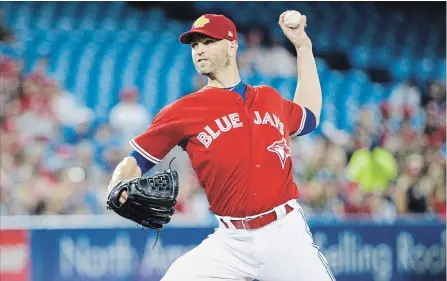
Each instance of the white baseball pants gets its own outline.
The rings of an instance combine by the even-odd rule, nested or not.
[[[287,203],[295,209],[286,215],[284,205],[275,208],[279,219],[261,228],[254,230],[246,230],[228,229],[221,225],[199,245],[182,256],[172,264],[162,281],[209,281],[213,280],[242,281],[250,280],[269,281],[334,281],[335,279],[329,268],[327,261],[314,243],[302,209],[294,199]]]

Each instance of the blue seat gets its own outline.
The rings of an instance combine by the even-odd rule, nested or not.
[[[439,62],[438,69],[438,74],[436,78],[441,80],[442,81],[446,82],[446,60],[445,58]]]
[[[413,76],[417,78],[420,82],[425,82],[431,78],[432,77],[436,76],[435,71],[436,65],[434,61],[428,58],[422,58],[416,62],[412,72]]]
[[[367,74],[364,71],[356,69],[353,69],[346,74],[347,78],[346,76],[347,81],[353,84],[357,84],[361,85],[369,82],[369,78]]]
[[[389,62],[390,56],[391,58],[390,50],[383,46],[381,47],[373,48],[371,51],[372,55],[371,64],[371,66],[383,68],[388,68]]]
[[[392,64],[391,69],[391,73],[394,78],[398,80],[405,80],[409,78],[411,74],[412,70],[413,64],[412,60],[410,58],[402,57],[400,58],[395,59],[391,62]]]
[[[326,31],[319,34],[316,34],[316,39],[315,37],[316,42],[314,44],[316,49],[320,51],[325,51],[330,50],[331,42],[331,40],[330,35],[328,31]]]
[[[181,22],[166,18],[164,11],[158,8],[141,11],[130,8],[123,2],[102,3],[88,2],[84,3],[32,2],[1,2],[0,7],[5,10],[5,22],[20,34],[26,70],[30,70],[40,54],[51,53],[50,69],[65,88],[75,93],[100,115],[106,115],[108,110],[117,102],[120,89],[132,82],[143,91],[142,102],[155,112],[176,97],[191,91],[195,70],[190,58],[189,49],[177,43],[178,34],[190,28],[191,22]],[[442,18],[429,19],[416,15],[411,19],[403,12],[391,10],[379,12],[374,4],[366,3],[333,5],[326,3],[293,3],[265,2],[263,8],[256,3],[222,2],[195,2],[195,7],[202,12],[209,12],[219,8],[233,18],[238,25],[257,23],[272,27],[269,32],[277,42],[287,43],[287,39],[277,25],[277,16],[286,9],[298,9],[308,16],[308,30],[316,51],[321,52],[338,50],[347,53],[353,69],[346,72],[333,71],[322,58],[317,58],[316,62],[325,101],[322,115],[332,120],[341,128],[352,129],[355,122],[355,114],[361,105],[374,104],[388,97],[390,86],[379,86],[372,84],[364,70],[369,67],[381,67],[389,70],[394,82],[404,80],[412,76],[423,82],[433,79],[445,79],[445,45],[439,38],[445,39]],[[278,88],[284,96],[290,98],[293,94],[296,83],[295,79],[276,77],[255,76],[246,78],[247,83],[271,85]],[[243,37],[240,33],[240,51],[244,50]]]
[[[360,108],[360,100],[362,93],[362,88],[361,84],[356,83],[355,80],[348,80],[341,89],[336,101],[336,105],[339,110],[337,117],[337,127],[350,132],[352,131],[355,125],[356,119],[357,114]]]
[[[351,65],[356,68],[365,68],[370,64],[371,60],[371,56],[370,51],[367,47],[363,46],[359,46],[353,48],[350,53],[351,54],[349,58],[350,60]]]

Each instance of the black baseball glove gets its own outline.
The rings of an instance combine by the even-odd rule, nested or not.
[[[108,207],[119,215],[145,227],[156,229],[160,231],[164,225],[169,223],[175,211],[176,199],[178,195],[179,185],[178,173],[173,170],[169,169],[151,176],[137,178],[121,182],[116,185],[109,194],[107,202]],[[127,199],[122,205],[119,201],[122,190],[126,190],[128,195]]]

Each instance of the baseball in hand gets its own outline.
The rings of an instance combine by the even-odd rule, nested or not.
[[[298,28],[301,18],[301,13],[295,10],[290,10],[292,11],[287,11],[284,16],[284,23],[286,27],[294,29]]]

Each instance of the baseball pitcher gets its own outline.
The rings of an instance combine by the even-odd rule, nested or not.
[[[117,166],[109,186],[108,206],[122,216],[141,224],[159,230],[167,223],[174,212],[178,187],[178,177],[175,171],[169,170],[151,177],[141,176],[163,159],[173,147],[179,145],[187,152],[197,176],[207,195],[210,209],[215,215],[220,227],[199,245],[174,262],[162,280],[167,281],[249,280],[272,281],[326,281],[335,280],[326,260],[314,243],[303,211],[297,201],[299,190],[292,177],[292,166],[289,139],[313,132],[318,124],[322,105],[322,95],[310,38],[305,33],[306,17],[301,15],[298,28],[287,27],[282,13],[278,23],[286,36],[296,48],[299,83],[293,101],[285,100],[276,89],[266,86],[253,86],[241,81],[237,65],[238,37],[235,24],[223,15],[207,14],[196,20],[190,30],[180,36],[180,42],[190,46],[194,65],[199,73],[207,77],[207,85],[196,92],[185,96],[162,109],[146,132],[129,141],[135,150]]]

